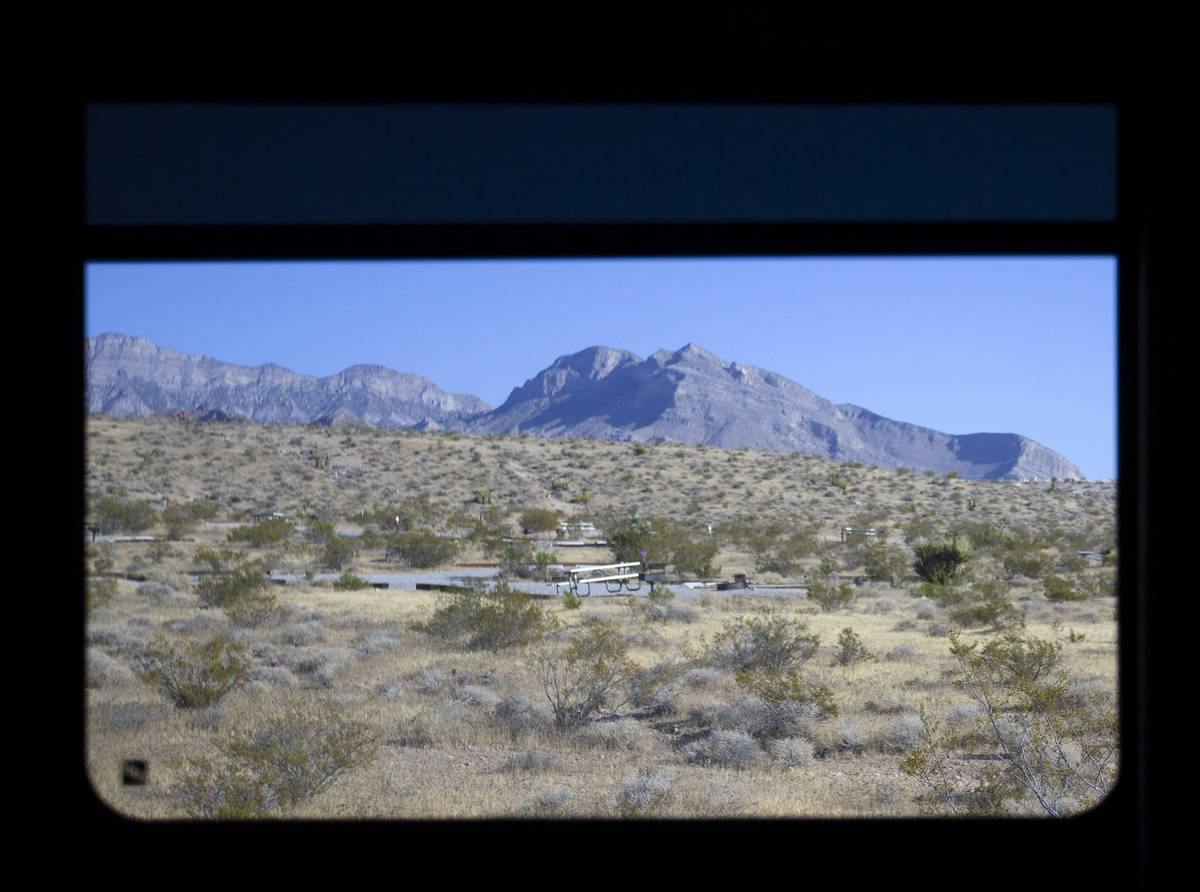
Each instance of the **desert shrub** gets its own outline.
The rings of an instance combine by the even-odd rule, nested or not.
[[[268,588],[267,580],[261,568],[254,564],[243,562],[229,572],[218,573],[201,580],[196,587],[197,596],[205,606],[220,608],[236,625],[255,626],[279,618],[280,610],[275,595]]]
[[[359,547],[357,542],[353,538],[336,534],[332,534],[325,538],[318,552],[318,561],[321,567],[332,570],[340,570],[358,555]]]
[[[518,523],[523,530],[531,533],[546,532],[551,532],[557,529],[558,523],[558,514],[551,509],[532,508],[521,512],[518,518]]]
[[[263,548],[275,546],[288,540],[294,531],[293,525],[284,518],[270,518],[252,525],[238,526],[228,532],[227,539],[231,542],[244,542],[253,547]]]
[[[196,594],[205,606],[224,609],[241,600],[253,597],[264,590],[267,584],[264,574],[258,566],[243,562],[229,572],[216,573],[199,581],[196,587]]]
[[[834,585],[819,581],[813,581],[808,584],[808,598],[817,603],[822,611],[829,612],[847,607],[854,601],[854,588],[846,583]]]
[[[356,642],[354,650],[356,656],[360,659],[366,659],[381,653],[398,649],[401,645],[390,629],[371,632]]]
[[[294,688],[300,683],[297,678],[288,668],[281,666],[256,666],[250,670],[250,680],[267,685]]]
[[[157,521],[158,515],[147,500],[126,500],[112,495],[102,495],[90,499],[87,507],[89,516],[102,534],[109,534],[117,532],[138,533],[147,529]]]
[[[1005,635],[1002,639],[986,642],[973,659],[978,669],[990,671],[994,679],[1010,683],[1018,681],[1032,682],[1050,675],[1057,667],[1061,659],[1062,645],[1056,642],[1016,635]],[[957,639],[951,638],[952,645],[962,651],[964,658],[974,650],[975,645],[967,646],[958,644]]]
[[[345,718],[329,703],[290,705],[254,729],[232,735],[216,743],[219,759],[193,758],[182,765],[172,794],[189,816],[199,818],[264,818],[289,813],[299,805],[325,791],[346,774],[373,761],[379,749],[376,739],[364,723]]]
[[[193,557],[194,562],[201,566],[207,566],[210,572],[214,574],[228,573],[233,569],[234,553],[232,549],[201,548],[197,550]]]
[[[397,700],[403,697],[405,693],[405,688],[401,685],[389,682],[380,682],[374,686],[374,693],[379,696],[391,701]]]
[[[514,737],[544,731],[553,724],[554,718],[552,711],[546,704],[537,702],[520,695],[511,695],[502,699],[496,704],[494,712],[496,718]]]
[[[800,566],[801,562],[815,553],[819,544],[818,526],[814,524],[802,529],[789,531],[770,529],[758,531],[745,530],[735,535],[735,540],[755,556],[755,572],[772,572],[786,577]]]
[[[528,579],[534,575],[536,562],[533,551],[528,542],[521,540],[516,540],[502,544],[496,549],[495,554],[499,561],[499,575],[504,578],[515,577]]]
[[[351,656],[351,652],[345,648],[333,647],[314,652],[298,662],[295,667],[296,671],[310,676],[315,684],[321,687],[327,687],[337,678],[344,674]]]
[[[649,711],[650,707],[638,705],[637,700],[644,695],[644,685],[636,683],[642,670],[627,655],[629,644],[615,624],[607,621],[598,621],[569,632],[558,624],[547,637],[536,657],[534,674],[550,705],[558,728],[565,731],[578,728],[592,721]]]
[[[937,609],[936,602],[930,599],[917,604],[916,616],[918,620],[933,620],[937,615]]]
[[[790,768],[805,767],[813,762],[814,754],[812,741],[799,737],[790,737],[771,740],[768,749],[772,758]]]
[[[873,613],[880,614],[884,614],[892,612],[896,607],[896,601],[890,598],[877,598],[870,606]]]
[[[873,542],[861,548],[861,560],[865,574],[869,580],[897,584],[908,575],[908,563],[903,550],[888,546],[881,542]]]
[[[849,716],[841,721],[836,727],[836,749],[860,754],[866,749],[868,742],[868,735],[857,717]]]
[[[109,606],[116,595],[118,590],[118,584],[116,579],[111,577],[88,577],[86,588],[86,603],[89,611],[101,609]]]
[[[417,689],[423,693],[430,694],[436,694],[441,693],[456,683],[451,674],[439,666],[423,667],[416,675],[415,682]]]
[[[835,658],[837,663],[843,666],[872,659],[872,655],[860,638],[851,628],[847,627],[840,632],[838,639],[838,648]]]
[[[920,579],[940,585],[946,585],[959,578],[965,566],[972,556],[973,550],[968,541],[961,541],[954,536],[937,541],[916,545],[913,549],[914,556],[913,571]]]
[[[629,703],[639,714],[656,716],[673,714],[676,710],[676,698],[680,674],[680,668],[672,659],[637,671],[629,678]]]
[[[535,794],[528,807],[528,811],[531,815],[545,817],[556,817],[564,814],[573,796],[572,791],[564,786]]]
[[[1107,796],[1116,778],[1119,750],[1118,727],[1114,700],[1110,696],[1086,703],[1071,697],[1067,684],[1047,679],[1057,659],[1056,647],[1049,642],[1025,641],[1013,635],[980,649],[951,637],[951,649],[959,669],[958,684],[970,694],[974,707],[974,730],[938,736],[937,725],[921,714],[925,729],[919,742],[910,748],[898,767],[926,786],[928,792],[917,799],[923,810],[935,813],[983,815],[1038,814],[1060,817],[1082,811]],[[1005,757],[984,767],[971,789],[964,789],[947,766],[954,750],[963,745],[982,746]]]
[[[136,590],[138,597],[154,601],[158,603],[164,603],[171,599],[172,592],[171,587],[164,582],[155,580],[150,580],[139,584]]]
[[[617,561],[641,561],[644,553],[646,561],[669,561],[671,556],[673,526],[666,518],[633,516],[604,522],[605,538]]]
[[[925,732],[925,725],[920,715],[909,713],[898,716],[891,721],[884,731],[881,743],[886,750],[893,751],[905,751],[918,745],[922,739]]]
[[[997,629],[1024,625],[1024,614],[1016,608],[1009,598],[1010,586],[999,580],[985,580],[974,583],[964,594],[962,600],[950,608],[950,617],[953,622],[962,626],[984,625]]]
[[[502,766],[500,770],[511,773],[518,773],[523,772],[532,773],[548,771],[554,769],[558,762],[557,756],[553,753],[536,750],[527,750],[509,758]]]
[[[215,517],[217,510],[217,504],[211,501],[204,500],[187,503],[169,504],[163,511],[161,517],[167,528],[168,537],[174,539],[179,538],[192,529],[199,521]]]
[[[491,688],[480,685],[466,684],[459,689],[456,696],[458,701],[469,706],[494,706],[499,702],[500,696]]]
[[[102,648],[112,655],[138,652],[144,648],[153,628],[153,623],[146,617],[136,616],[128,620],[99,628],[89,628],[87,636],[88,643]]]
[[[901,643],[890,649],[885,656],[885,659],[889,661],[903,661],[911,659],[915,656],[916,650],[914,646],[908,643]]]
[[[630,751],[640,750],[646,747],[652,738],[651,732],[642,724],[631,718],[618,719],[620,720],[591,723],[581,730],[579,735],[580,739],[608,749]]]
[[[459,545],[455,540],[439,536],[431,530],[413,530],[393,538],[389,542],[389,548],[395,550],[402,562],[414,569],[425,569],[449,564],[459,552]]]
[[[351,591],[364,589],[370,587],[370,583],[366,580],[353,574],[346,570],[338,577],[332,583],[334,590],[347,590]]]
[[[1030,578],[1040,578],[1052,567],[1052,559],[1044,547],[1044,543],[1025,533],[1018,533],[1009,537],[1003,544],[992,549],[994,555],[998,558],[1008,579],[1019,576]]]
[[[533,554],[534,570],[534,577],[539,580],[546,581],[550,579],[550,565],[557,560],[556,555],[551,552],[547,552],[543,550],[539,550]]]
[[[301,647],[323,642],[325,638],[325,631],[319,622],[314,620],[287,623],[281,626],[278,635],[278,640],[284,644]]]
[[[241,627],[255,627],[278,622],[282,617],[284,610],[278,603],[274,593],[265,589],[261,589],[226,606],[224,610],[234,625]]]
[[[819,645],[819,636],[808,632],[808,623],[771,611],[759,615],[739,616],[727,621],[724,626],[714,637],[705,654],[705,661],[708,665],[728,667],[737,670],[768,669],[782,670],[799,667],[814,656]]]
[[[96,647],[88,647],[86,654],[86,686],[90,688],[100,688],[118,684],[134,677],[132,670],[118,660]]]
[[[476,579],[467,590],[445,594],[429,621],[413,623],[413,629],[443,638],[464,640],[467,648],[473,650],[495,650],[534,642],[541,637],[549,622],[548,614],[532,597],[501,582],[491,586]]]
[[[954,525],[951,531],[952,535],[968,540],[974,549],[992,549],[1003,544],[1006,538],[1002,530],[994,524],[987,521],[963,521]]]
[[[1070,580],[1053,574],[1046,574],[1042,581],[1044,597],[1052,601],[1067,601],[1084,600],[1088,597],[1086,591],[1076,587]]]
[[[694,688],[701,688],[709,686],[717,682],[721,676],[720,671],[712,667],[701,667],[689,668],[680,675],[680,682],[683,687]]]
[[[626,778],[615,795],[615,809],[620,816],[628,818],[645,818],[660,815],[667,810],[674,800],[675,776],[670,772],[641,769],[637,774]]]
[[[689,762],[739,769],[750,767],[758,758],[758,745],[749,734],[739,731],[713,730],[687,745],[683,752],[685,760]]]
[[[738,685],[755,697],[765,710],[764,720],[757,730],[757,736],[767,739],[781,737],[798,736],[796,731],[810,729],[813,722],[835,717],[838,711],[831,689],[819,681],[806,679],[795,670],[768,670],[739,671],[736,676]]]
[[[158,717],[162,708],[141,703],[128,702],[124,703],[100,704],[89,712],[89,718],[94,721],[104,730],[110,732],[117,732],[141,729]]]
[[[175,707],[189,709],[210,706],[248,681],[251,664],[242,645],[225,637],[215,637],[205,642],[189,641],[180,650],[159,635],[148,641],[147,649],[138,657],[137,675],[142,681],[162,692]]]
[[[679,575],[689,575],[705,578],[716,576],[720,573],[720,567],[714,567],[713,562],[718,550],[717,543],[709,541],[699,541],[688,538],[682,531],[676,531],[672,538],[670,563]]]

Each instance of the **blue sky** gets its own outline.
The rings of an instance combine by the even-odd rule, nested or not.
[[[248,366],[273,362],[306,375],[325,376],[362,362],[423,375],[447,391],[474,394],[494,406],[557,358],[596,344],[628,350],[641,356],[693,342],[726,359],[775,371],[835,402],[856,404],[884,416],[950,433],[1011,432],[1027,436],[1068,457],[1092,480],[1116,477],[1116,261],[1110,258],[713,258],[699,259],[92,263],[86,268],[85,333],[117,332],[144,337],[166,347]]]

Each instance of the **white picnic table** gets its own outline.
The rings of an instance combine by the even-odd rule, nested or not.
[[[594,583],[604,583],[607,591],[611,593],[619,592],[624,588],[630,591],[637,591],[641,584],[641,564],[637,561],[602,565],[583,565],[575,567],[568,571],[568,581],[555,583],[557,589],[566,586],[577,596],[590,596],[590,586]]]

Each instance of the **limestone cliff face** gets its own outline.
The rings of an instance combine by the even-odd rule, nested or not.
[[[166,409],[262,422],[308,423],[338,418],[382,427],[457,426],[465,419],[487,411],[490,407],[475,396],[446,393],[421,375],[396,372],[379,366],[359,365],[325,378],[298,374],[273,364],[254,367],[239,366],[163,348],[145,339],[113,334],[87,339],[85,360],[87,369],[86,410],[119,415],[149,415]]]
[[[260,421],[451,429],[472,433],[526,433],[551,437],[576,436],[791,451],[889,468],[901,466],[941,474],[953,471],[966,478],[1035,479],[1083,477],[1066,458],[1016,433],[948,434],[886,418],[854,405],[832,403],[791,380],[758,367],[729,362],[692,343],[676,351],[661,350],[645,359],[627,351],[597,346],[564,356],[511,392],[507,400],[494,411],[474,396],[446,393],[426,378],[369,365],[354,366],[326,379],[300,375],[276,365],[242,367],[162,348],[144,339],[112,334],[87,339],[87,411],[123,415],[146,415],[165,410],[182,410],[213,418],[243,418]]]
[[[518,389],[497,409],[474,420],[467,429],[485,432],[525,431],[539,436],[580,436],[792,451],[890,468],[901,466],[943,474],[954,470],[962,477],[1017,479],[1082,477],[1078,469],[1062,456],[1018,434],[980,433],[956,436],[885,418],[855,405],[833,403],[787,378],[754,366],[731,363],[692,343],[676,351],[660,350],[643,361],[629,353],[596,346],[562,358]]]

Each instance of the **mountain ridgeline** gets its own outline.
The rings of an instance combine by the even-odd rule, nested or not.
[[[967,479],[1064,479],[1084,476],[1069,460],[1034,441],[1014,433],[948,434],[888,419],[851,404],[835,404],[782,376],[754,366],[731,363],[691,343],[676,352],[661,350],[644,359],[627,351],[596,346],[562,357],[518,388],[495,410],[473,395],[447,393],[423,376],[362,364],[325,378],[302,375],[272,364],[249,368],[163,348],[147,340],[120,334],[106,334],[86,339],[86,411],[131,417],[181,411],[202,419],[335,425],[358,424],[390,428],[591,438],[748,448],[801,453],[889,468],[903,466],[917,471],[954,472]]]

